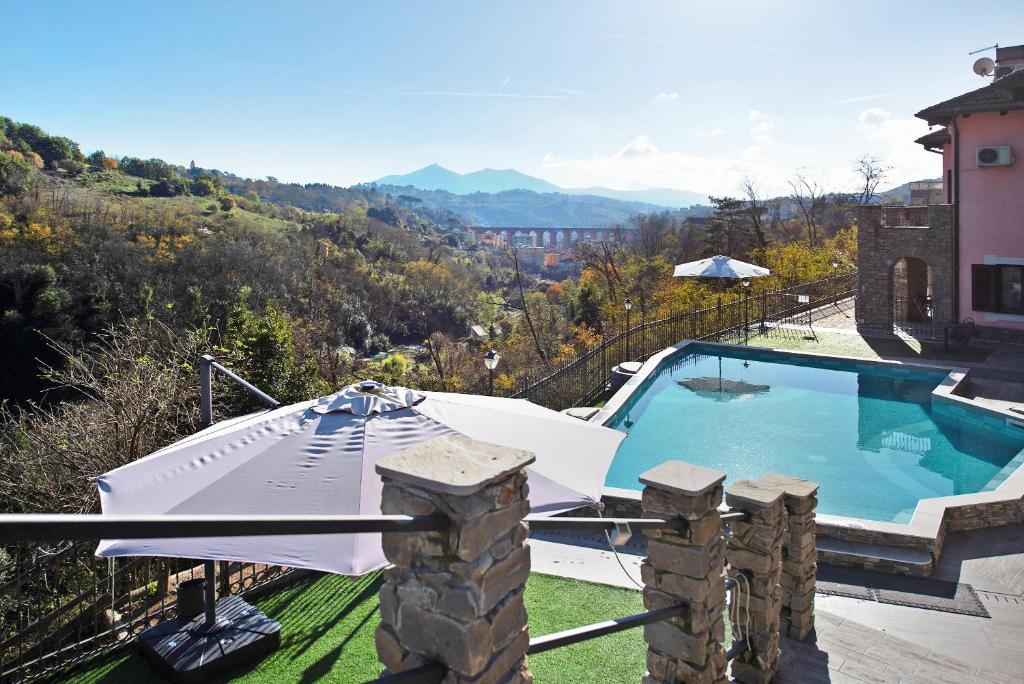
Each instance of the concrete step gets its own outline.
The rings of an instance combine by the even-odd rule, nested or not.
[[[818,553],[818,562],[845,567],[853,567],[869,569],[884,572],[906,574],[914,576],[926,576],[931,573],[933,566],[933,559],[931,554],[924,550],[848,541],[828,537],[816,536],[816,542]]]

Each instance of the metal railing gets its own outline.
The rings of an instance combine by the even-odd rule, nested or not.
[[[783,321],[855,294],[857,283],[856,271],[723,303],[720,297],[714,306],[687,311],[667,318],[644,322],[605,340],[597,346],[574,357],[544,376],[534,380],[524,377],[516,383],[518,389],[510,395],[557,410],[586,404],[605,390],[613,368],[625,361],[641,361],[682,340],[712,340],[743,333],[755,327],[761,331],[767,324]]]
[[[250,515],[244,516],[196,515],[102,515],[0,514],[0,551],[25,542],[35,543],[30,552],[15,546],[13,561],[0,567],[0,682],[26,681],[50,675],[131,642],[143,631],[176,615],[176,605],[170,594],[173,586],[192,578],[213,579],[206,582],[207,620],[213,622],[212,608],[217,597],[248,593],[303,577],[305,572],[275,565],[221,561],[219,576],[216,561],[144,557],[127,559],[94,557],[93,552],[101,538],[176,538],[266,535],[436,531],[446,529],[447,521],[441,516]],[[682,527],[685,522],[646,518],[530,517],[525,518],[533,530],[570,528],[579,531],[606,532]],[[537,649],[544,650],[663,619],[655,611],[539,638]],[[206,355],[200,361],[201,418],[204,425],[212,424],[212,372],[220,372],[274,407],[281,404]],[[436,664],[381,680],[390,682],[437,681],[445,674]],[[64,548],[46,549],[40,542],[60,541]],[[744,515],[725,513],[723,521]]]
[[[110,593],[98,593],[95,585],[59,602],[55,609],[22,626],[16,634],[0,641],[0,681],[24,681],[51,674],[134,640],[144,630],[174,616],[174,607],[162,595],[157,603],[143,601],[133,608],[130,601],[156,592],[148,570],[154,558],[134,558],[123,565],[117,581],[112,571]],[[0,514],[0,546],[30,541],[62,540],[73,544],[55,557],[63,563],[76,542],[106,538],[197,538],[215,536],[311,535],[347,533],[444,531],[450,522],[443,516],[374,515],[370,516],[314,515],[144,515]],[[681,604],[531,638],[527,654],[535,654],[685,614],[686,604]],[[659,529],[681,529],[687,525],[686,521],[649,518],[544,517],[531,514],[524,519],[533,530],[570,528],[576,531],[601,531]],[[441,663],[430,663],[418,668],[374,679],[375,684],[439,683],[448,671]],[[42,641],[27,655],[22,642],[39,631],[57,625],[66,630],[62,640]],[[191,561],[187,576],[177,575],[178,581],[196,577],[197,561]],[[745,650],[745,643],[737,642],[727,654],[731,659]],[[0,586],[0,596],[12,588],[21,589],[20,579]],[[723,522],[747,517],[743,512],[722,513]],[[231,564],[223,564],[222,579],[231,579]],[[118,595],[113,584],[119,580],[126,590]],[[734,579],[724,578],[725,588],[736,585]],[[42,644],[60,644],[54,650],[46,651]],[[110,623],[97,625],[95,620],[101,615]],[[132,571],[144,568],[148,571],[144,576]],[[229,586],[221,595],[232,594]],[[116,559],[98,559],[99,564]],[[20,602],[21,591],[14,593]]]

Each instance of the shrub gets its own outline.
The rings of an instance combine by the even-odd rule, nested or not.
[[[236,207],[236,201],[233,197],[229,196],[225,196],[219,200],[220,207],[223,211],[228,212]]]
[[[14,152],[0,154],[0,195],[18,195],[27,189],[32,177],[33,167],[29,162],[22,158],[20,153]]]
[[[63,170],[72,175],[75,176],[79,175],[84,172],[86,168],[86,164],[78,160],[68,158],[70,159],[65,159],[60,162],[60,166]]]

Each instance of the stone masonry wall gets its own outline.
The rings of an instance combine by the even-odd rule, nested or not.
[[[647,662],[648,671],[643,680],[644,684],[718,684],[726,682],[726,661],[723,647],[725,587],[722,575],[724,547],[718,508],[722,498],[722,483],[726,475],[719,471],[677,461],[668,461],[640,475],[640,481],[646,485],[642,495],[643,515],[677,522],[678,529],[644,531],[649,543],[649,552],[641,567],[645,607],[653,610],[685,604],[687,608],[685,615],[644,626],[644,637],[648,645]]]
[[[785,528],[785,515],[782,490],[759,481],[739,480],[726,489],[726,502],[731,508],[749,514],[746,520],[733,522],[726,552],[730,576],[737,579],[739,591],[745,595],[730,614],[734,634],[741,633],[746,639],[748,648],[731,663],[731,674],[735,680],[744,684],[769,684],[778,669],[782,599],[782,546]]]
[[[940,324],[953,320],[953,281],[954,267],[951,205],[933,205],[928,207],[927,226],[885,225],[885,207],[863,207],[859,213],[858,238],[858,293],[856,299],[856,316],[858,327],[890,331],[893,323],[893,266],[901,257],[915,257],[925,262],[931,270],[934,320]]]
[[[400,672],[430,662],[441,662],[449,668],[443,684],[525,684],[533,681],[525,659],[529,641],[523,595],[530,568],[530,548],[526,545],[527,527],[522,520],[529,510],[525,466],[534,460],[532,454],[478,442],[457,435],[437,438],[380,460],[376,467],[384,482],[381,507],[383,514],[441,515],[450,523],[446,532],[392,533],[383,535],[384,556],[395,565],[385,572],[386,582],[380,590],[381,623],[375,634],[378,656],[390,673]]]

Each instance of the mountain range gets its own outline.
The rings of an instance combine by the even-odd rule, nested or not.
[[[461,175],[437,164],[433,164],[407,174],[389,175],[377,180],[376,184],[400,187],[411,186],[421,190],[440,190],[459,195],[478,193],[497,193],[514,190],[527,190],[539,193],[559,193],[569,195],[587,195],[627,202],[637,202],[665,207],[679,208],[708,203],[707,195],[687,190],[666,188],[639,190],[619,190],[597,186],[584,188],[563,188],[547,181],[512,169],[484,169]]]

